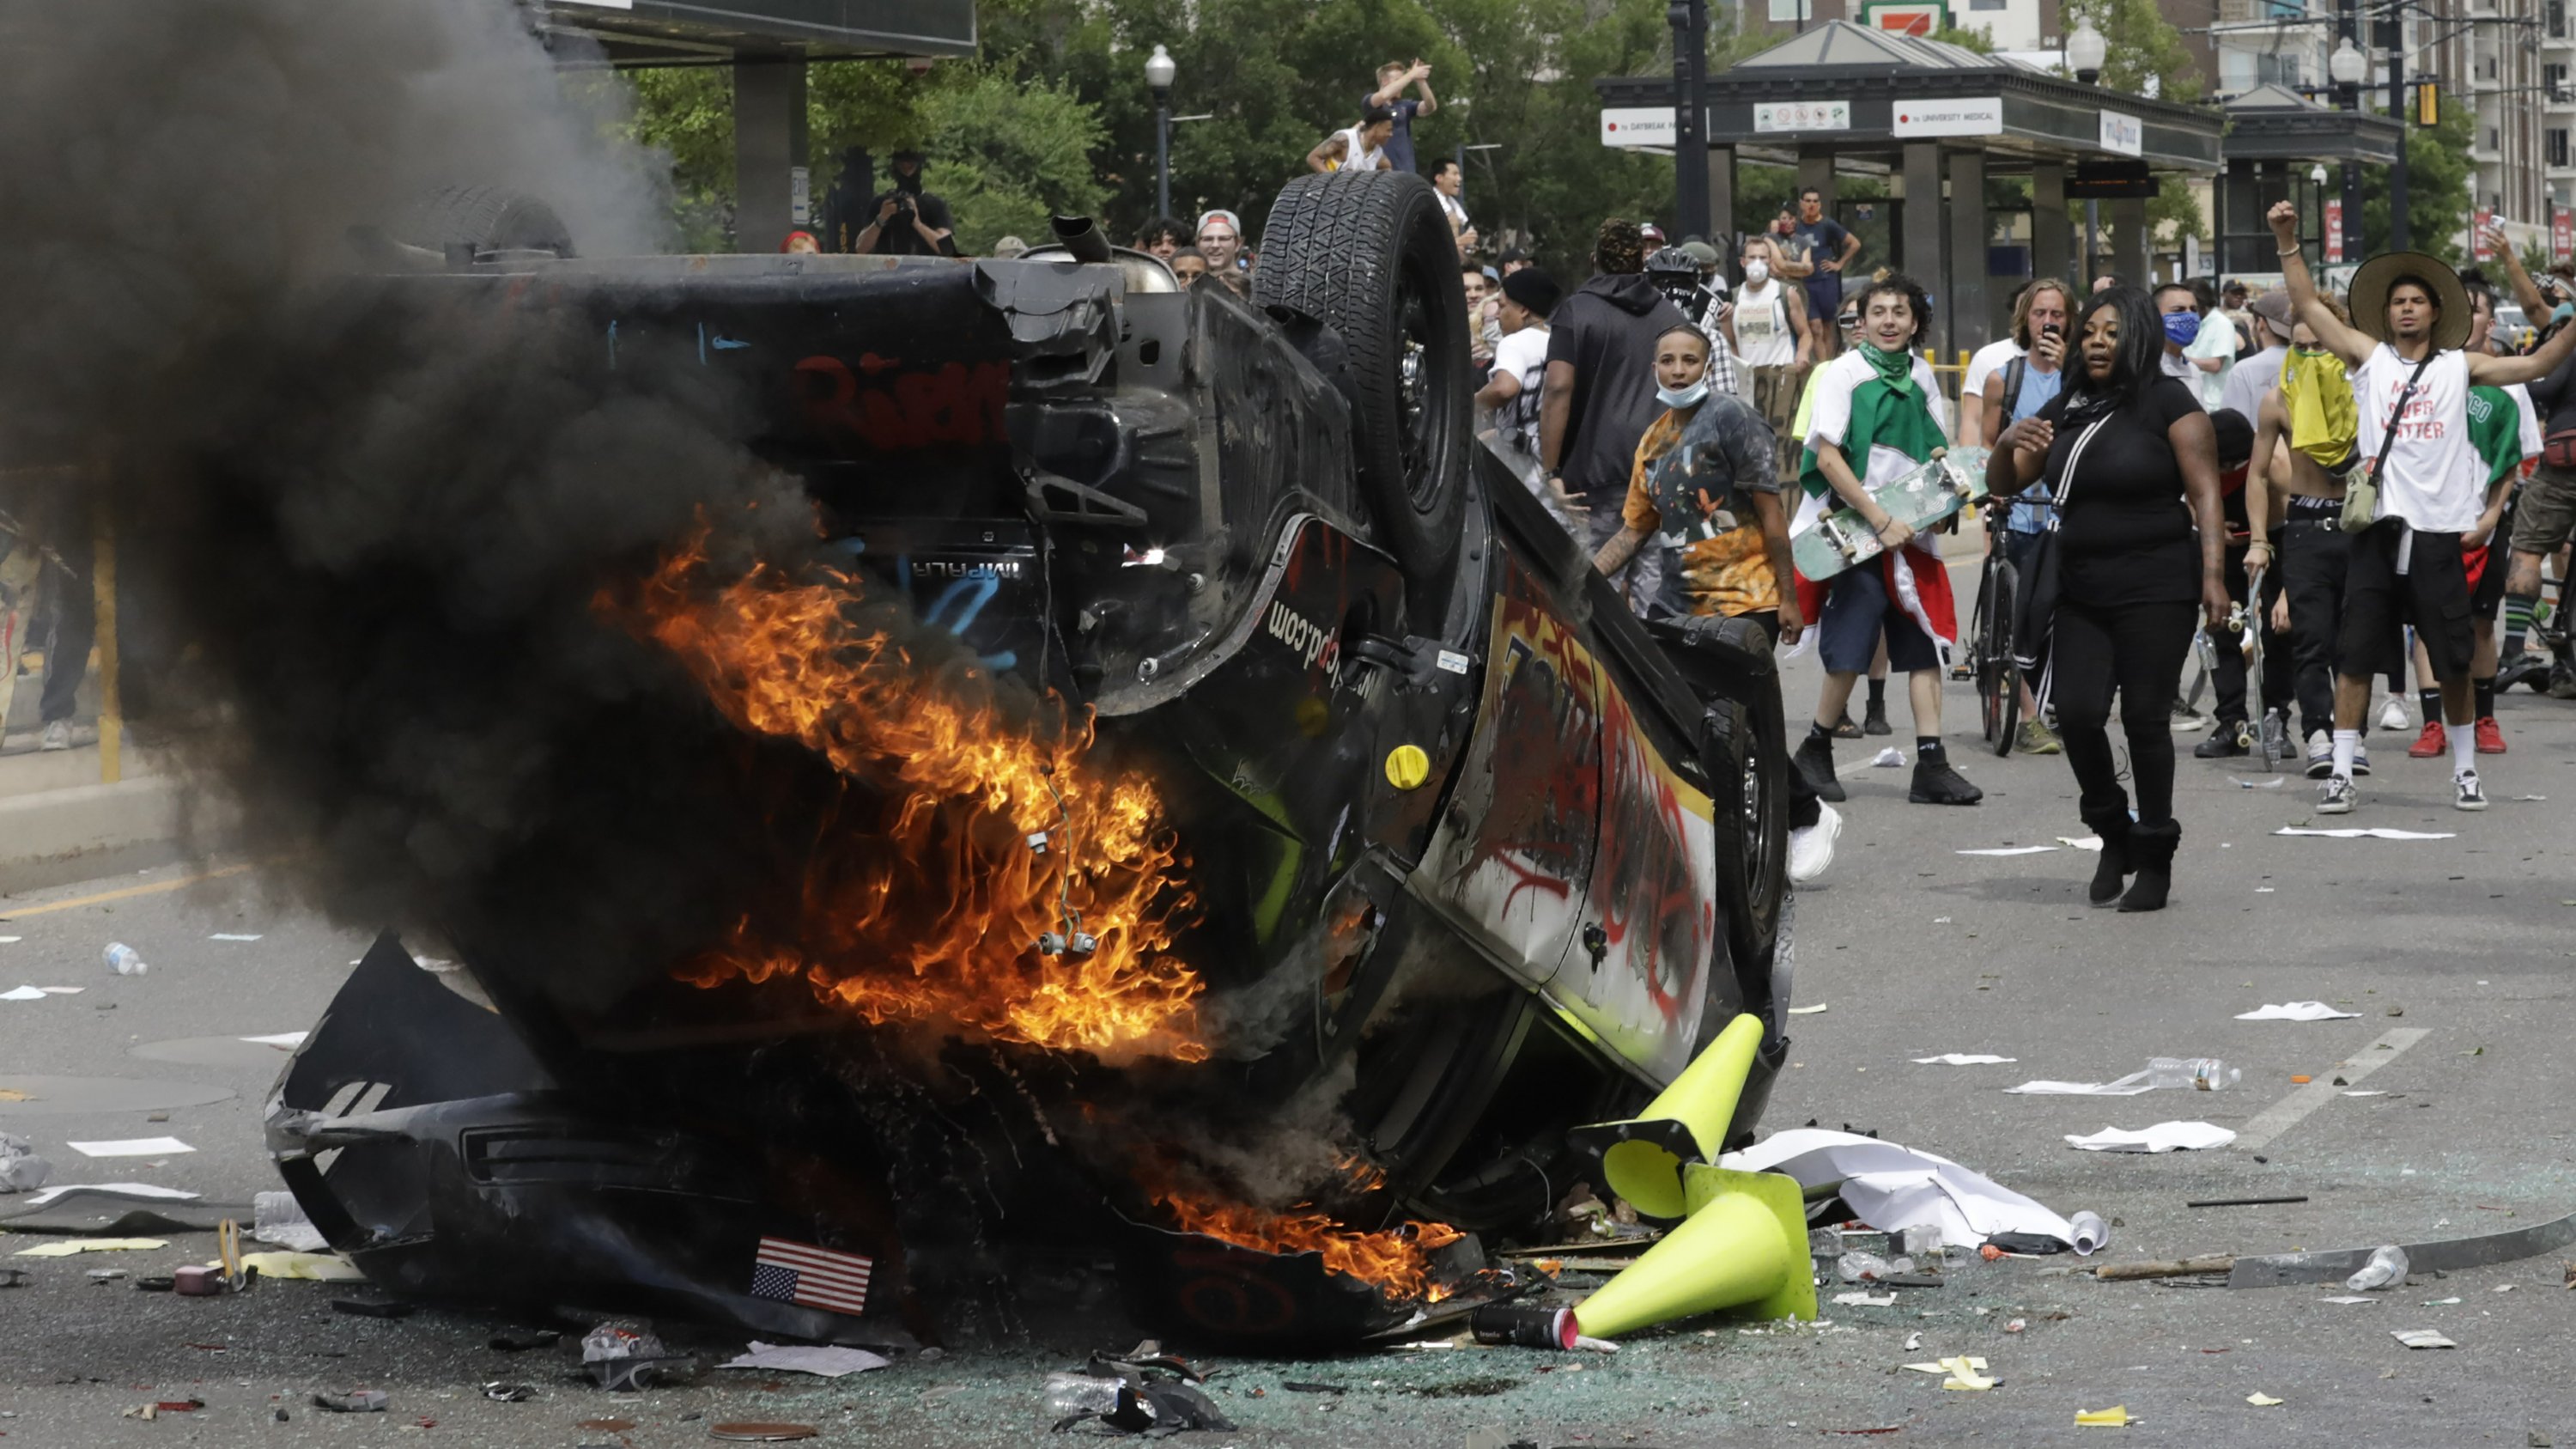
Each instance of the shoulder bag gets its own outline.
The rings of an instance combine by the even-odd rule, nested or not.
[[[2030,552],[2026,575],[2020,579],[2014,606],[2011,643],[2014,667],[2033,691],[2038,708],[2045,710],[2048,700],[2047,679],[2054,627],[2061,592],[2060,529],[2069,492],[2080,460],[2096,433],[2116,414],[2117,409],[2085,427],[2070,447],[2046,525]]]
[[[2384,431],[2382,447],[2368,470],[2350,473],[2339,524],[2346,534],[2358,534],[2379,522],[2378,496],[2380,476],[2392,448],[2397,428],[2412,393],[2438,351],[2428,351],[2426,357],[2418,363],[2398,397]]]

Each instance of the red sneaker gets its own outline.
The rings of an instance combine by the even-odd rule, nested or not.
[[[2417,739],[2408,747],[2407,754],[2414,758],[2432,758],[2444,755],[2448,752],[2447,734],[2443,723],[2439,719],[2427,721]]]
[[[2496,719],[2491,716],[2476,720],[2473,727],[2476,754],[2503,754],[2507,752],[2507,745]]]

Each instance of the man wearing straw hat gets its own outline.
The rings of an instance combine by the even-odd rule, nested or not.
[[[2565,328],[2535,354],[2511,357],[2463,351],[2473,324],[2470,297],[2451,267],[2420,253],[2387,253],[2364,262],[2353,278],[2348,326],[2322,303],[2300,253],[2297,207],[2285,200],[2268,213],[2298,319],[2349,366],[2358,409],[2357,455],[2366,469],[2348,489],[2345,525],[2352,533],[2341,634],[2336,642],[2332,768],[2321,790],[2318,814],[2348,813],[2358,800],[2350,776],[2373,678],[2400,663],[2403,626],[2413,624],[2439,682],[2453,760],[2456,809],[2483,810],[2486,803],[2474,764],[2471,609],[2460,536],[2479,527],[2487,478],[2469,439],[2468,404],[2472,385],[2506,387],[2543,378],[2576,347],[2576,328]],[[2377,499],[2366,518],[2351,495],[2356,489]]]

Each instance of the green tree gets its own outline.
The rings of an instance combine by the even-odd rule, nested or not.
[[[1001,236],[1015,234],[1034,244],[1046,238],[1052,214],[1096,215],[1108,189],[1095,177],[1091,156],[1105,143],[1106,133],[1095,108],[1069,92],[1042,82],[1024,85],[998,73],[924,95],[919,104],[927,152],[936,158],[936,190],[952,208],[959,251],[970,255],[986,253]]]
[[[2155,0],[2063,0],[2060,24],[2071,34],[2082,20],[2090,20],[2106,41],[2105,63],[2096,83],[2109,90],[2185,103],[2198,101],[2205,85],[2178,29],[2165,19]],[[2146,207],[2150,237],[2205,233],[2207,223],[2189,187],[2177,181],[2168,181]]]
[[[671,204],[680,247],[691,252],[729,250],[734,202],[733,120],[730,70],[718,67],[674,67],[625,72],[631,100],[630,138],[665,155],[670,166]]]
[[[2455,266],[2463,260],[2459,237],[2471,218],[2472,164],[2467,157],[2474,124],[2469,107],[2450,106],[2436,127],[2407,126],[2407,136],[2409,248],[2433,255]],[[2390,249],[2390,199],[2385,170],[2370,178],[2376,183],[2366,188],[2363,205],[2363,248],[2365,256]]]

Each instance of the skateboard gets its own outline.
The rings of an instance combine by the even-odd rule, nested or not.
[[[1963,506],[1985,496],[1984,477],[1989,450],[1982,447],[1936,450],[1931,461],[1872,489],[1872,496],[1887,513],[1922,532],[1958,513]],[[1826,512],[1810,529],[1792,539],[1793,557],[1798,573],[1810,581],[1822,581],[1881,555],[1885,550],[1864,516],[1847,505]]]

